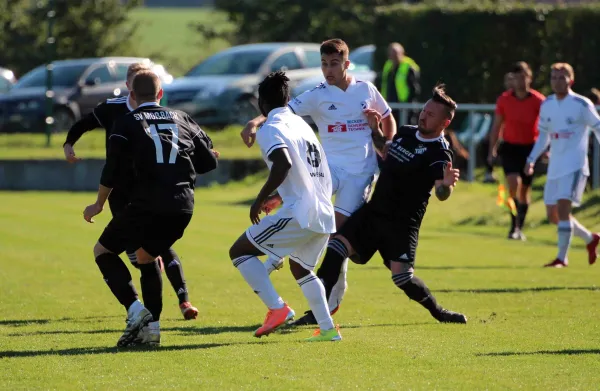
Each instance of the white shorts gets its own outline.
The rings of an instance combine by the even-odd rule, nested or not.
[[[553,179],[548,179],[545,185],[544,192],[544,201],[546,205],[556,205],[559,199],[571,200],[573,206],[580,206],[582,198],[587,182],[587,176],[582,174],[581,170],[576,171],[561,177]]]
[[[281,213],[277,213],[273,215],[267,216],[261,220],[259,224],[253,225],[247,229],[246,235],[250,242],[258,249],[267,255],[281,259],[287,256],[298,263],[306,269],[312,271],[316,266],[321,256],[327,245],[329,238],[329,234],[314,232],[307,229],[301,228],[296,218],[293,217],[290,212],[282,209]]]
[[[332,178],[332,184],[333,194],[336,196],[334,206],[334,210],[348,217],[362,206],[366,202],[369,197],[374,179],[374,175],[370,175],[362,176],[350,174],[340,168],[329,166]]]

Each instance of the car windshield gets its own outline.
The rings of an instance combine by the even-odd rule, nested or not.
[[[85,65],[62,65],[54,66],[52,74],[52,84],[56,87],[74,87],[84,71],[88,68],[89,64]],[[36,68],[26,74],[14,85],[13,89],[35,87],[46,87],[46,69],[45,65]]]
[[[272,53],[272,50],[248,50],[246,51],[222,52],[210,57],[189,71],[185,76],[223,75],[233,75],[252,74],[257,73],[260,67],[268,56]]]
[[[349,60],[358,67],[358,66],[362,66],[361,68],[367,67],[368,69],[372,69],[373,65],[372,63],[373,55],[372,51],[368,51],[364,50],[365,51],[357,51],[349,54]]]

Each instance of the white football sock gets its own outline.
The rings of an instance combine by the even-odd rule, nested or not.
[[[558,249],[559,249],[557,257],[559,260],[566,261],[567,254],[570,246],[572,235],[572,223],[570,219],[565,221],[558,221]]]
[[[143,304],[138,300],[137,300],[132,303],[132,304],[128,309],[127,314],[128,312],[128,319],[132,319],[135,318],[140,311],[145,308]]]
[[[593,239],[592,233],[586,228],[576,219],[573,217],[571,217],[572,227],[573,225],[573,231],[574,235],[584,240],[586,244],[589,244]]]
[[[155,333],[160,331],[160,326],[159,321],[153,321],[155,322],[150,322],[148,323],[148,327],[150,332],[155,332]]]
[[[339,277],[336,283],[333,287],[328,300],[328,306],[331,313],[334,310],[340,305],[347,290],[347,282],[346,277],[348,266],[348,258],[346,258],[343,263],[340,273]]]
[[[283,308],[284,302],[280,296],[277,293],[262,262],[255,256],[246,255],[235,259],[233,261],[234,266],[236,266],[246,281],[263,302],[269,309],[276,309]]]
[[[309,304],[309,306],[318,323],[321,330],[328,330],[334,328],[333,321],[330,315],[326,301],[325,289],[321,281],[314,273],[310,272],[310,274],[296,281],[301,289]]]

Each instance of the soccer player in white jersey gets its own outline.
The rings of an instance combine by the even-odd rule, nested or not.
[[[302,116],[310,116],[316,124],[323,147],[328,157],[333,183],[333,193],[336,197],[334,206],[335,210],[336,228],[341,228],[350,215],[358,209],[368,198],[374,177],[378,169],[376,156],[371,137],[371,131],[367,121],[366,110],[375,110],[382,116],[382,130],[385,137],[391,141],[396,132],[396,124],[388,104],[371,82],[357,80],[346,72],[350,64],[348,59],[349,51],[347,44],[340,39],[332,39],[322,43],[320,48],[323,74],[326,80],[311,90],[304,92],[289,102],[290,109],[296,114]],[[331,291],[327,292],[329,307],[332,314],[336,312],[341,302],[347,286],[346,282],[347,260],[344,261],[338,281]],[[249,122],[242,132],[243,141],[250,147],[254,143],[255,129],[266,119],[262,116]],[[265,265],[269,272],[280,267],[281,260],[270,256]],[[308,314],[294,323],[298,325],[316,323],[313,314]],[[268,207],[275,207],[279,200],[275,197]],[[321,279],[320,268],[316,275]]]
[[[600,241],[600,236],[589,231],[571,214],[572,206],[579,206],[589,174],[588,159],[589,134],[590,128],[600,141],[600,118],[592,102],[587,98],[572,91],[571,86],[574,81],[573,67],[566,63],[556,63],[551,66],[551,84],[554,94],[548,97],[541,106],[539,126],[540,135],[527,161],[524,171],[532,174],[535,162],[548,146],[550,146],[550,159],[544,193],[544,201],[546,205],[548,219],[553,223],[558,225],[558,254],[555,260],[545,265],[547,267],[568,267],[567,254],[573,233],[584,240],[587,245],[589,265],[594,264],[597,258],[597,248]]]
[[[326,247],[330,234],[335,232],[334,208],[331,201],[332,181],[325,154],[318,139],[308,124],[288,108],[289,94],[288,79],[282,71],[269,74],[259,86],[259,108],[268,119],[256,135],[264,159],[270,170],[269,176],[250,209],[250,219],[253,224],[230,248],[230,258],[250,286],[269,309],[263,325],[254,332],[256,338],[269,334],[292,319],[295,313],[277,293],[270,280],[267,270],[257,256],[270,255],[280,259],[289,255],[290,268],[319,324],[319,328],[308,341],[336,341],[342,338],[334,325],[328,307],[322,282],[312,271]],[[260,220],[259,215],[264,210],[267,199],[276,189],[283,201],[283,207],[275,214]]]

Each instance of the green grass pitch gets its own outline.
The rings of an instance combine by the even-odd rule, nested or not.
[[[261,186],[264,174],[239,183],[197,190],[196,213],[183,239],[174,246],[182,258],[192,302],[201,310],[197,321],[182,321],[175,295],[165,277],[162,347],[155,349],[118,349],[114,346],[125,325],[125,313],[109,292],[93,260],[92,247],[110,217],[107,209],[92,226],[82,220],[82,209],[96,198],[93,193],[0,192],[0,389],[99,389],[209,389],[363,390],[400,389],[477,389],[584,390],[597,389],[600,377],[600,274],[599,265],[590,267],[581,241],[574,237],[569,269],[546,270],[540,266],[555,256],[555,228],[544,223],[542,204],[537,191],[529,220],[527,243],[505,240],[507,217],[495,204],[495,186],[459,184],[453,197],[445,203],[432,200],[422,229],[415,272],[426,281],[443,306],[468,314],[468,325],[440,325],[393,285],[388,271],[377,256],[366,266],[349,265],[349,291],[335,320],[341,327],[343,342],[309,344],[302,341],[311,334],[312,328],[285,330],[259,340],[252,335],[267,311],[228,259],[228,248],[249,224],[249,204]],[[287,267],[273,274],[274,285],[299,315],[308,307]],[[591,228],[600,231],[600,193],[590,193],[577,217]],[[139,288],[139,271],[132,269],[133,278]]]

